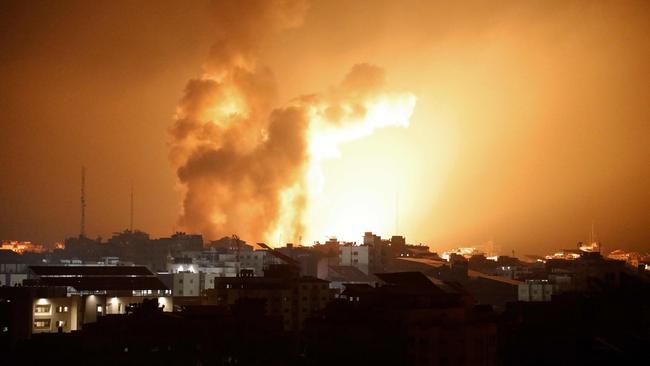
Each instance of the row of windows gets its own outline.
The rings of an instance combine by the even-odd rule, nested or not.
[[[49,314],[51,310],[51,305],[49,304],[39,304],[35,306],[34,314]],[[59,313],[66,313],[70,310],[68,306],[58,306],[56,310],[58,314]]]
[[[49,330],[51,325],[51,319],[38,319],[34,321],[34,329],[41,330],[45,330],[45,329]],[[66,323],[65,321],[61,320],[60,321],[56,321],[55,325],[57,328],[62,327],[60,328],[65,327]]]
[[[40,314],[47,313],[49,314],[51,309],[51,305],[47,304],[45,305],[36,305],[35,308],[35,314]]]

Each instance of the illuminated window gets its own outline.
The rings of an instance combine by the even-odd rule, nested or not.
[[[34,328],[37,329],[50,329],[50,319],[38,319],[34,321]]]
[[[58,306],[57,309],[57,313],[65,313],[69,311],[69,310],[68,306]]]
[[[101,313],[103,312],[103,308],[102,305],[97,305],[97,313]]]
[[[35,314],[41,314],[50,313],[51,307],[52,306],[48,304],[46,305],[36,305],[35,308]]]
[[[57,328],[61,327],[61,328],[65,326],[65,321],[58,321],[56,322],[56,326]]]

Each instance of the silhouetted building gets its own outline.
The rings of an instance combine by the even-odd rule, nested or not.
[[[334,297],[333,291],[329,289],[328,282],[314,277],[301,277],[288,265],[275,265],[266,269],[264,277],[215,278],[214,289],[207,290],[208,303],[220,306],[232,306],[243,299],[255,299],[263,301],[265,314],[269,316],[282,318],[284,330],[301,330],[305,320],[323,309]]]
[[[333,365],[345,360],[345,364],[384,365],[406,364],[411,365],[496,365],[496,340],[497,328],[495,318],[489,307],[476,307],[472,305],[473,301],[453,287],[442,283],[438,286],[421,273],[403,273],[376,274],[384,284],[376,288],[366,285],[348,285],[339,300],[332,303],[321,317],[314,318],[306,325],[305,344],[306,358],[316,365]]]

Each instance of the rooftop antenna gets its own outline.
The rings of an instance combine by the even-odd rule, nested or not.
[[[86,205],[85,196],[85,166],[82,166],[81,173],[81,195],[80,200],[81,212],[80,235],[80,237],[85,237],[85,209]]]
[[[594,246],[597,247],[598,252],[600,252],[600,246],[597,242],[597,235],[595,231],[595,225],[592,219],[590,238],[590,244],[592,247],[593,248]]]
[[[598,241],[598,237],[596,235],[596,225],[595,227],[593,220],[591,223],[591,242],[594,243]]]
[[[130,201],[130,231],[133,232],[133,228],[134,210],[133,205],[134,201],[133,190],[133,181],[131,181]]]

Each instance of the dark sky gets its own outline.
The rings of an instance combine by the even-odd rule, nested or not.
[[[409,129],[386,130],[342,148],[341,157],[323,167],[329,183],[323,195],[374,200],[389,196],[387,207],[393,207],[394,190],[400,190],[400,228],[410,241],[429,243],[435,250],[493,242],[502,252],[545,253],[586,239],[593,221],[606,248],[650,249],[650,2],[584,2],[433,2],[325,1],[312,3],[301,26],[276,35],[260,48],[261,62],[270,67],[277,79],[279,100],[326,89],[338,81],[354,63],[369,62],[383,66],[391,84],[417,95],[418,101]],[[176,230],[181,201],[174,168],[169,161],[168,130],[188,79],[200,76],[215,34],[209,2],[117,1],[7,1],[0,3],[0,175],[0,238],[50,243],[78,233],[80,167],[87,165],[87,232],[94,237],[125,229],[129,222],[129,191],[132,180],[135,188],[135,226],[159,237]],[[367,192],[365,179],[383,181],[399,176],[390,191]],[[371,228],[359,227],[359,236],[368,228],[389,236],[395,228],[384,225]],[[347,211],[345,206],[334,206],[332,213]],[[392,226],[394,211],[383,216]]]

